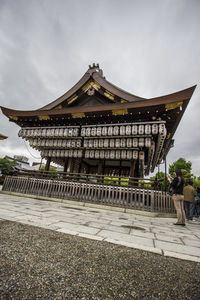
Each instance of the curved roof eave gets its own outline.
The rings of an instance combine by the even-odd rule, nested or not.
[[[127,102],[132,102],[141,100],[145,100],[145,98],[139,97],[130,93],[127,92],[114,85],[108,81],[102,76],[101,76],[99,72],[98,72],[95,67],[94,69],[89,69],[77,83],[69,90],[64,94],[52,102],[40,108],[40,110],[44,110],[51,109],[61,104],[62,102],[70,97],[77,92],[80,88],[84,86],[89,79],[91,78],[99,84],[106,90],[122,99],[129,101]]]
[[[145,99],[140,101],[125,103],[121,103],[111,104],[100,106],[88,106],[72,107],[60,109],[42,109],[29,111],[25,111],[15,110],[3,107],[1,107],[2,111],[7,117],[12,116],[26,116],[53,115],[58,115],[74,113],[78,112],[82,112],[89,113],[95,111],[104,111],[120,109],[128,109],[141,108],[160,105],[167,104],[180,101],[189,101],[196,87],[196,84],[195,86],[167,95],[149,99]]]
[[[103,87],[107,90],[120,98],[128,101],[129,102],[137,101],[142,100],[146,100],[146,99],[132,94],[127,92],[111,83],[101,76],[100,75],[98,72],[94,72],[92,75],[93,79]]]

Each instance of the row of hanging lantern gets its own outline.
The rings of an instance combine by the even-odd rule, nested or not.
[[[122,138],[110,139],[104,138],[106,139],[84,139],[84,143],[83,144],[84,148],[129,148],[146,147],[150,147],[151,145],[151,138]],[[68,148],[80,148],[82,145],[82,140],[80,139],[30,139],[29,142],[32,147],[49,147]]]
[[[107,151],[101,150],[86,150],[85,153],[84,157],[86,158],[97,159],[122,159],[126,160],[134,159],[138,159],[138,151],[134,150],[135,151],[129,150],[125,150],[121,151],[117,150],[110,150],[112,151],[106,150]],[[57,149],[53,150],[51,149],[49,150],[44,150],[41,152],[41,156],[44,157],[67,157],[72,158],[70,157],[77,158],[81,158],[83,155],[83,150],[63,150]]]
[[[117,136],[122,135],[120,136],[131,135],[146,135],[162,133],[165,129],[165,124],[163,123],[160,124],[156,123],[155,124],[151,124],[129,125],[120,125],[106,126],[86,127],[82,127],[81,132],[81,136],[85,137],[86,136],[90,137],[91,136]],[[20,129],[18,135],[23,138],[36,137],[75,137],[79,136],[79,126],[71,127],[41,128],[24,128]]]
[[[82,127],[81,130],[81,136],[85,137],[96,136],[117,136],[122,135],[120,136],[131,135],[144,135],[156,134],[160,133],[164,130],[165,126],[164,122],[160,124],[156,123],[155,124],[125,125],[102,126],[92,127]]]
[[[75,139],[31,139],[29,140],[30,146],[35,147],[51,147],[68,148],[80,148],[82,143],[82,140],[77,138]]]
[[[85,138],[83,144],[84,148],[126,148],[126,147],[130,148],[145,147],[150,147],[151,145],[151,138],[124,138],[118,139],[120,138],[112,139],[114,138],[108,139],[109,138],[102,139],[104,138],[96,139],[89,139]]]
[[[80,150],[63,150],[57,149],[53,150],[51,149],[49,150],[44,150],[41,152],[41,156],[44,157],[68,157],[73,158],[71,157],[77,158],[81,158],[83,155],[83,151],[79,149]]]
[[[117,150],[86,150],[85,153],[85,158],[98,159],[130,159],[137,159],[138,157],[138,151],[134,150],[135,151],[129,150],[121,150],[123,151]]]
[[[22,128],[17,135],[23,138],[36,137],[75,137],[79,136],[79,127],[60,127],[62,128],[57,127],[55,128]]]

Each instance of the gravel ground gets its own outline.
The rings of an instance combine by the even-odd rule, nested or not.
[[[200,264],[195,262],[179,260],[180,259],[169,258],[147,252],[108,243],[86,239],[36,227],[8,221],[0,221],[0,290],[1,300],[8,299],[105,299],[143,299],[147,300],[152,299],[156,300],[167,299],[199,299],[200,275]]]

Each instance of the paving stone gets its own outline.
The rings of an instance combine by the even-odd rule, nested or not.
[[[74,224],[63,222],[58,222],[56,225],[60,227],[62,229],[68,229],[74,231],[75,231],[83,233],[93,234],[94,236],[98,231],[99,233],[99,229],[97,228],[90,227],[82,225]]]
[[[157,240],[166,241],[174,243],[183,244],[183,243],[180,238],[167,235],[161,234],[155,234],[155,236]]]
[[[155,246],[156,248],[172,252],[174,252],[188,255],[200,257],[200,253],[199,248],[190,246],[183,245],[167,242],[163,241],[155,240]]]
[[[90,239],[95,240],[101,241],[105,239],[104,238],[96,235],[92,235],[83,233],[78,233],[78,236]]]
[[[164,256],[172,257],[185,260],[197,262],[200,262],[200,258],[198,257],[184,254],[175,252],[167,251],[164,250],[163,253]]]
[[[153,242],[153,240],[147,238],[135,236],[127,234],[120,233],[107,230],[101,230],[98,234],[98,236],[103,236],[101,237],[108,238],[114,240],[121,241],[130,242],[134,243],[138,245],[142,245],[150,247],[154,247]]]
[[[189,246],[193,246],[198,247],[200,248],[200,240],[190,239],[186,238],[182,238],[183,241],[185,245]],[[200,249],[199,250],[200,252]]]

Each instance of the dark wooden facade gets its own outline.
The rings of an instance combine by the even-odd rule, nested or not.
[[[154,171],[155,167],[165,158],[173,143],[173,136],[196,86],[169,95],[148,99],[136,96],[122,90],[107,81],[98,65],[93,64],[75,86],[63,95],[51,103],[37,110],[31,111],[19,111],[1,107],[3,113],[12,121],[21,127],[19,136],[29,141],[30,146],[40,151],[42,157],[47,159],[46,170],[52,161],[62,165],[65,171],[77,173],[87,173],[137,177],[142,177]]]

